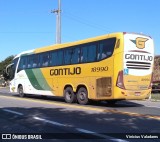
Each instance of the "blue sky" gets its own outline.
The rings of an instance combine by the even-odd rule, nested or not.
[[[129,32],[142,33],[150,36],[154,39],[155,51],[156,55],[160,54],[160,15],[160,0],[61,0],[62,6],[62,42],[69,42],[114,32]],[[23,51],[37,48],[49,45],[55,44],[55,33],[56,15],[50,12],[51,10],[56,9],[58,4],[58,0],[0,0],[0,46],[1,50],[0,55],[0,61],[11,55],[15,55]]]

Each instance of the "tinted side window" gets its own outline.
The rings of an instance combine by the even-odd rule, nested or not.
[[[34,55],[33,56],[33,62],[32,66],[33,68],[37,68],[39,63],[39,59],[38,61],[39,57],[38,59],[38,54]]]
[[[82,63],[86,63],[87,62],[88,50],[87,46],[85,46],[81,48],[81,52],[80,61]]]
[[[88,46],[88,62],[92,62],[96,61],[96,46],[97,48],[96,44],[95,44]]]
[[[57,60],[56,58],[57,65],[62,65],[63,63],[63,52],[64,51],[60,50],[57,52]]]
[[[33,60],[34,55],[29,55],[27,61],[27,68],[32,68],[33,67],[33,63],[34,59]]]
[[[71,60],[71,64],[76,64],[80,62],[80,48],[78,47],[74,48],[72,50]]]
[[[57,51],[52,51],[51,54],[51,64],[52,66],[56,66],[57,64],[56,59],[57,61]]]
[[[20,60],[17,72],[21,71],[22,70],[27,68],[27,57],[26,56],[22,56]]]
[[[111,57],[113,53],[116,41],[116,38],[111,38],[109,39],[105,39],[107,40],[100,41],[98,49],[97,58],[97,60],[102,60],[102,59]]]
[[[56,50],[58,51],[52,51],[51,54],[52,59],[51,57],[51,62],[52,64],[50,65],[55,66],[62,65],[63,61],[63,51],[61,50]]]
[[[64,52],[64,64],[66,65],[71,63],[72,52],[72,48],[68,48],[70,49],[65,49]]]
[[[49,66],[50,60],[50,56],[49,52],[44,53],[40,54],[40,65],[41,67],[45,67]]]

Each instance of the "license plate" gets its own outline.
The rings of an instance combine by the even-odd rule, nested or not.
[[[140,92],[135,92],[135,96],[140,96]]]

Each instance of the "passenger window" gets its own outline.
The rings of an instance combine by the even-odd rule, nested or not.
[[[87,61],[87,54],[88,54],[87,50],[88,50],[87,46],[83,47],[82,46],[81,51],[80,62],[82,63],[86,63]]]
[[[51,60],[52,64],[50,65],[55,66],[62,65],[63,61],[63,51],[62,50],[58,50],[56,51],[52,51],[51,54]]]
[[[27,68],[32,68],[33,62],[33,55],[29,55],[28,57],[27,64]]]
[[[57,60],[56,58],[57,65],[62,65],[63,63],[63,52],[64,51],[60,50],[57,52]]]
[[[51,58],[52,56],[51,60],[52,64],[50,65],[55,66],[57,65],[56,59],[57,61],[57,53],[58,52],[55,51],[51,52]]]
[[[74,48],[72,50],[71,60],[71,64],[76,64],[80,62],[80,48],[78,47]]]
[[[50,56],[49,52],[41,54],[40,58],[41,56],[41,65],[42,67],[46,67],[49,66]]]
[[[33,56],[33,62],[32,67],[34,68],[38,67],[38,61],[39,63],[38,59],[38,55],[37,54]]]
[[[72,52],[72,48],[68,49],[65,49],[64,52],[64,64],[67,65],[71,64],[71,60]]]
[[[97,58],[97,60],[100,60],[111,57],[113,53],[115,45],[116,39],[117,38],[111,38],[109,39],[105,39],[107,40],[100,41],[98,49]]]
[[[92,62],[96,61],[96,46],[97,48],[96,44],[94,44],[89,46],[88,47],[88,54],[89,52],[88,57],[88,62]]]

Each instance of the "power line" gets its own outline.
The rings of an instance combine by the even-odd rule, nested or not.
[[[95,28],[99,30],[107,32],[107,33],[111,31],[107,30],[105,29],[108,29],[104,27],[104,26],[96,24],[93,22],[91,22],[80,17],[74,15],[70,13],[65,11],[65,12],[62,13],[63,15],[77,22],[90,27]]]

